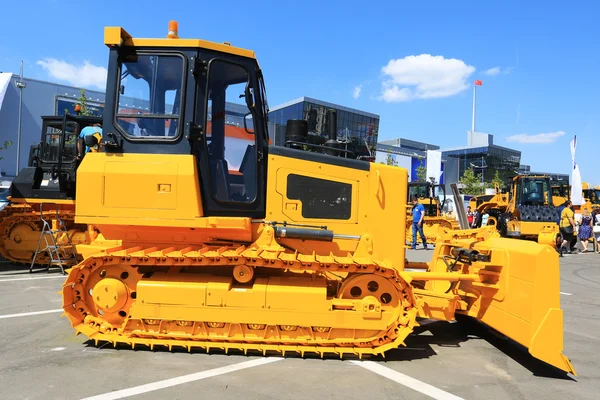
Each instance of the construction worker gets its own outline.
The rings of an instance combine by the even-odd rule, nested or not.
[[[77,142],[77,150],[78,154],[77,159],[80,160],[83,158],[83,150],[84,144],[86,148],[85,153],[91,152],[89,151],[95,152],[99,151],[99,147],[102,136],[102,129],[99,123],[92,126],[88,126],[82,129]]]
[[[425,214],[425,210],[423,205],[418,202],[418,197],[415,195],[412,199],[413,208],[412,209],[413,220],[412,223],[412,249],[416,249],[417,241],[417,233],[418,231],[423,243],[423,245],[425,250],[427,250],[427,243],[426,238],[423,231],[423,221]]]

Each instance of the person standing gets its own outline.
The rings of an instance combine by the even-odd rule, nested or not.
[[[418,202],[418,197],[414,196],[412,199],[413,208],[412,209],[413,220],[412,223],[412,249],[416,249],[417,241],[417,231],[422,239],[423,245],[425,250],[427,250],[427,243],[426,238],[423,231],[423,222],[425,211],[423,205]]]
[[[560,257],[565,253],[571,254],[572,252],[570,246],[574,236],[575,227],[574,214],[573,210],[571,208],[572,204],[570,200],[565,203],[565,206],[561,213],[560,228],[560,232],[562,236],[563,240],[560,250]]]
[[[468,206],[467,209],[467,214],[466,212],[469,227],[472,227],[474,222],[474,214],[470,206]]]
[[[579,230],[578,235],[583,247],[583,253],[588,252],[588,242],[593,236],[593,231],[592,233],[593,225],[593,220],[588,209],[584,209],[582,218]]]
[[[594,250],[596,253],[600,253],[600,211],[599,206],[595,204],[591,207],[593,209],[591,214],[593,227],[592,227],[594,238]]]

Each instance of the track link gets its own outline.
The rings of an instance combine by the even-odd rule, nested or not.
[[[139,346],[194,349],[249,352],[307,353],[363,356],[367,354],[379,354],[402,345],[415,326],[417,310],[411,287],[393,267],[367,257],[303,254],[287,250],[240,245],[236,246],[215,246],[148,248],[137,246],[114,249],[101,256],[88,258],[70,270],[63,288],[63,308],[76,332],[84,334],[97,343],[108,342],[117,345]],[[314,310],[302,306],[300,296],[296,309],[283,313],[279,310],[265,310],[264,304],[238,312],[223,302],[210,309],[194,295],[185,297],[190,304],[196,301],[199,312],[190,317],[180,305],[167,319],[169,304],[150,304],[152,293],[159,295],[172,283],[173,295],[205,279],[207,287],[231,278],[240,265],[254,273],[254,285],[266,280],[288,286],[288,291],[304,285],[311,290],[327,290],[335,295],[322,299],[334,305],[325,311],[317,304]],[[347,321],[357,320],[355,326],[336,326],[334,315]],[[324,323],[315,326],[311,321],[332,321],[331,326]],[[242,286],[238,290],[255,290],[250,286]],[[164,289],[153,292],[153,288],[160,284]],[[156,317],[148,314],[149,310],[156,310]],[[244,297],[245,304],[254,300]],[[324,282],[322,287],[313,282]]]

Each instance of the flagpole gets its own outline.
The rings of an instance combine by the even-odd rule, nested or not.
[[[472,116],[472,127],[471,131],[474,132],[475,132],[475,124],[476,106],[476,89],[477,85],[474,84],[473,87],[473,97]]]

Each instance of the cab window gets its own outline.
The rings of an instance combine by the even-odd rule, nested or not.
[[[184,69],[184,58],[180,55],[129,54],[122,56],[121,73],[118,90],[118,106],[116,114],[117,123],[122,132],[128,137],[153,140],[160,139],[173,139],[179,135]]]

